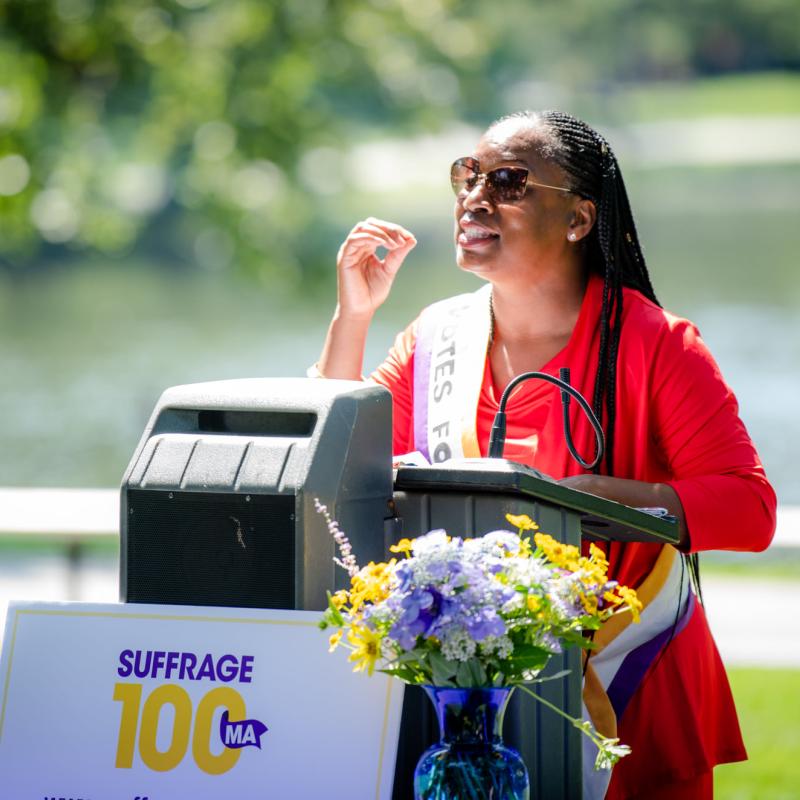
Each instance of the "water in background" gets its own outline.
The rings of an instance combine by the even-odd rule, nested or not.
[[[316,359],[334,302],[334,288],[309,287],[322,301],[276,296],[268,286],[249,284],[226,274],[167,272],[107,263],[33,277],[20,283],[0,282],[0,486],[116,486],[160,391],[171,384],[239,377],[299,375]],[[654,284],[664,306],[696,322],[740,400],[741,411],[783,503],[800,503],[800,487],[794,479],[794,448],[800,441],[800,425],[793,405],[800,389],[800,284],[795,257],[800,250],[800,164],[755,166],[679,167],[628,170],[627,180]],[[331,196],[331,213],[344,235],[358,217],[373,215],[396,220],[416,232],[420,243],[402,270],[394,294],[372,328],[367,366],[378,364],[396,332],[427,302],[478,285],[453,266],[451,200],[447,186],[422,191],[408,188],[392,193]],[[338,241],[330,241],[331,273]]]

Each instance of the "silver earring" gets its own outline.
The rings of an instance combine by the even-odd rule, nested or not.
[[[573,242],[577,240],[577,236],[575,232],[570,232],[567,237],[569,241]]]

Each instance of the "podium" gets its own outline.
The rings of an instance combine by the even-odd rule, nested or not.
[[[655,509],[647,512],[566,487],[524,465],[499,459],[466,459],[425,467],[403,467],[397,470],[394,481],[395,518],[387,521],[386,548],[403,537],[411,538],[441,527],[452,535],[470,537],[509,527],[505,514],[527,514],[547,533],[566,544],[580,546],[582,539],[677,544],[679,535],[677,520]],[[578,799],[582,797],[582,734],[566,721],[523,692],[514,692],[505,717],[504,740],[521,752],[530,773],[531,797]],[[395,777],[393,800],[412,800],[413,770],[422,752],[439,738],[434,711],[420,687],[406,687]],[[544,675],[570,670],[565,677],[534,686],[536,692],[574,717],[581,717],[581,653],[574,648],[551,658]]]

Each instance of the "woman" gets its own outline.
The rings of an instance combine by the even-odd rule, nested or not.
[[[762,550],[769,544],[774,530],[776,498],[739,416],[736,401],[693,325],[662,310],[653,292],[617,161],[605,140],[585,123],[560,112],[522,113],[503,118],[488,128],[471,156],[453,163],[457,265],[488,282],[485,290],[430,306],[397,339],[388,358],[371,377],[392,391],[396,453],[422,448],[437,460],[448,455],[485,455],[491,423],[503,388],[520,372],[539,370],[557,375],[560,367],[570,367],[572,384],[591,400],[606,433],[607,449],[601,469],[587,475],[569,455],[563,439],[559,393],[544,382],[526,382],[509,400],[506,457],[531,465],[570,486],[634,506],[662,506],[680,520],[682,554],[709,549]],[[746,758],[727,680],[702,609],[689,589],[685,561],[672,547],[612,542],[607,549],[612,577],[637,588],[646,605],[640,627],[618,617],[596,636],[586,703],[600,729],[617,733],[634,751],[615,767],[607,798],[711,798],[713,765]],[[339,301],[317,369],[325,377],[359,379],[368,325],[416,240],[400,226],[370,218],[354,227],[338,253]],[[574,416],[573,439],[586,458],[593,450],[593,434],[587,422]],[[453,357],[435,364],[440,345],[453,348]],[[586,785],[586,796],[602,796],[606,787]]]

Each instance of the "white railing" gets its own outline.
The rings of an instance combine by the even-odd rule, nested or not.
[[[49,488],[0,488],[0,537],[19,536],[40,538],[64,543],[69,546],[86,543],[92,539],[117,537],[119,530],[119,489]],[[785,505],[778,508],[777,532],[772,547],[800,547],[800,506]]]
[[[62,545],[67,562],[65,595],[69,599],[81,598],[80,575],[86,547],[90,542],[99,540],[116,541],[119,535],[119,489],[0,488],[0,538],[18,538],[29,541],[42,540]]]
[[[64,541],[85,540],[99,536],[117,536],[119,529],[119,489],[0,488],[0,536],[19,535],[28,535]]]

